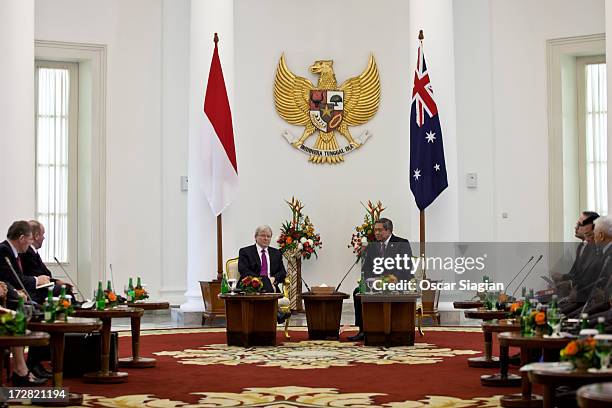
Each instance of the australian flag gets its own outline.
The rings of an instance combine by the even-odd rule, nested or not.
[[[433,97],[433,91],[426,65],[421,41],[418,51],[418,59],[414,77],[410,123],[410,188],[415,198],[418,209],[423,210],[432,203],[443,190],[448,186],[441,129],[437,106]]]

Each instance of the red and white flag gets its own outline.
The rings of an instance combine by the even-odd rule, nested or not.
[[[206,182],[207,187],[205,192],[212,211],[216,216],[222,213],[230,204],[238,187],[238,173],[232,123],[232,118],[217,47],[218,37],[216,33],[214,39],[215,45],[208,80],[204,104],[204,123],[205,143],[210,142],[211,157],[210,162],[204,166],[211,171],[204,177],[211,177]]]

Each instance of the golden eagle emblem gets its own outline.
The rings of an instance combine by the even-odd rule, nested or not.
[[[380,95],[380,80],[374,56],[370,55],[367,68],[359,76],[351,78],[338,87],[331,60],[318,60],[309,68],[311,73],[320,75],[316,88],[308,79],[294,75],[288,68],[283,54],[280,59],[275,77],[274,92],[275,107],[279,115],[291,125],[306,126],[301,137],[297,138],[286,131],[282,134],[292,145],[310,155],[309,161],[316,163],[336,163],[344,161],[343,155],[359,147],[371,136],[368,130],[355,140],[349,130],[349,126],[363,125],[375,115],[379,107]],[[313,147],[305,146],[304,142],[318,129],[318,137]],[[335,134],[336,130],[347,139],[348,145],[339,147]]]

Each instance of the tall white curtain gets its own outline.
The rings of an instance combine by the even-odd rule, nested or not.
[[[600,214],[605,215],[608,207],[607,184],[607,102],[606,63],[601,64],[590,64],[586,65],[586,129],[587,197],[588,208],[596,211]]]
[[[36,218],[46,226],[46,239],[41,250],[43,260],[51,262],[54,256],[63,262],[67,262],[68,192],[68,141],[69,71],[65,69],[39,67],[36,72],[38,81],[36,112],[37,117],[36,128],[36,197]]]

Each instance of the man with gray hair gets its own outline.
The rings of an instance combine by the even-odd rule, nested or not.
[[[282,259],[282,253],[277,249],[269,246],[272,238],[272,229],[267,225],[263,225],[256,228],[254,236],[255,240],[255,244],[240,249],[239,254],[238,269],[240,273],[241,279],[247,276],[260,277],[263,283],[265,292],[279,292],[278,283],[284,282],[286,275],[286,271]]]

